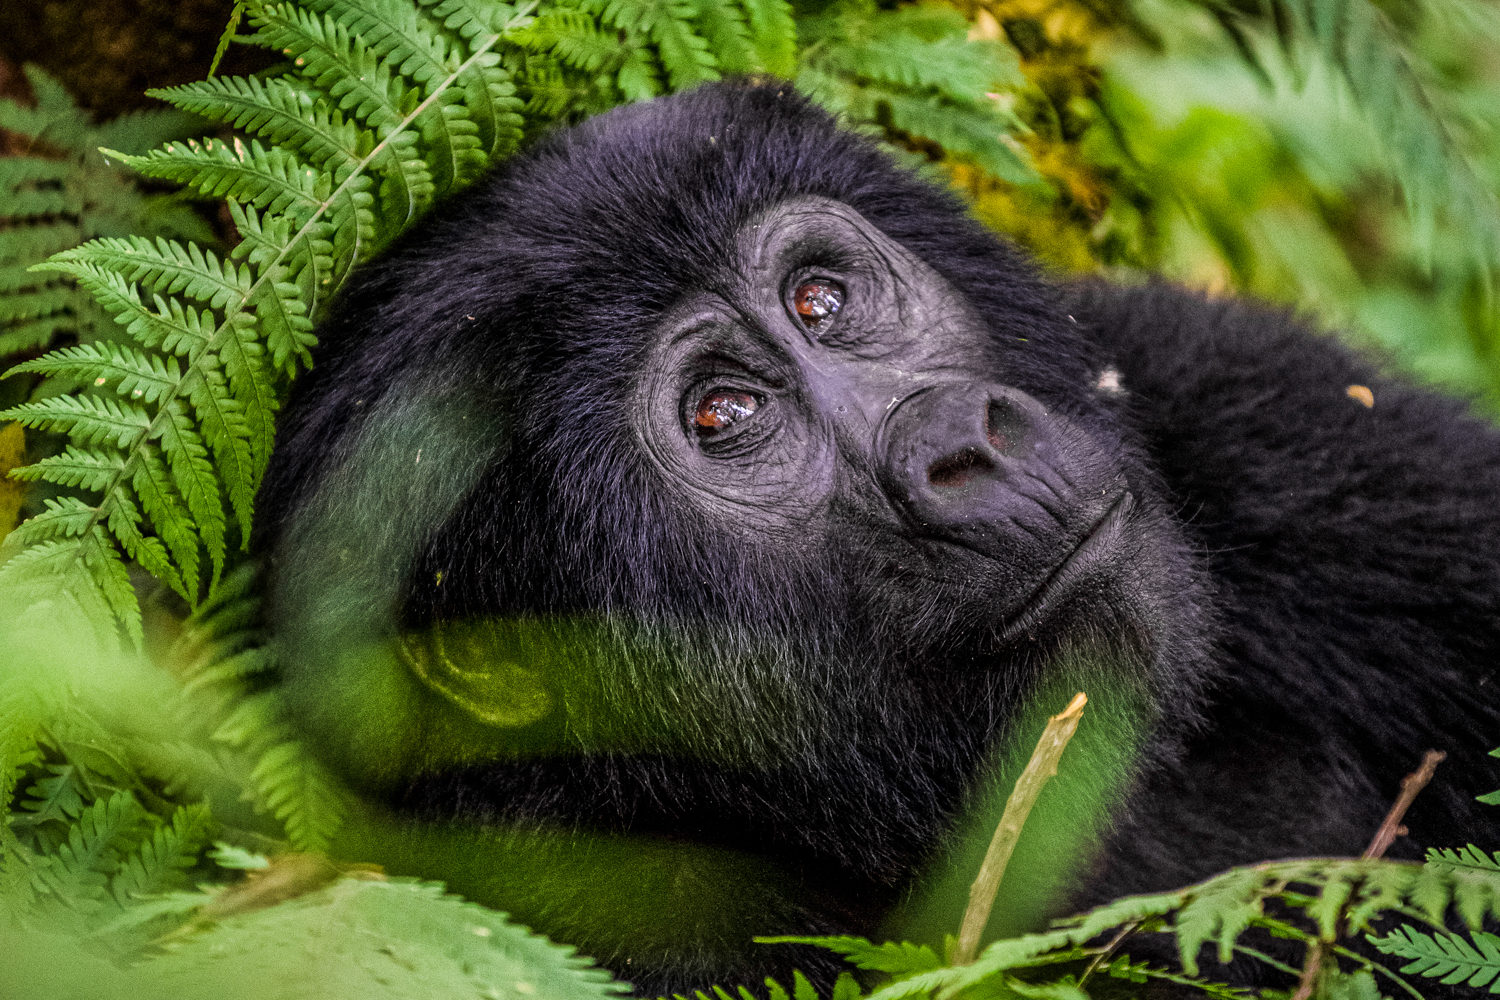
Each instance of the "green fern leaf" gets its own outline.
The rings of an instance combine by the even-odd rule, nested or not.
[[[133,854],[125,858],[109,884],[109,893],[122,911],[140,903],[140,897],[167,892],[181,888],[186,882],[185,870],[197,863],[199,853],[208,841],[213,824],[207,805],[179,806],[173,814],[170,825],[158,826]]]
[[[25,403],[0,412],[0,420],[15,420],[27,426],[68,432],[79,443],[92,444],[107,441],[124,450],[141,439],[151,424],[149,414],[137,405],[99,396],[60,396],[34,402]]]
[[[1197,955],[1203,944],[1217,941],[1220,962],[1226,964],[1232,959],[1234,939],[1262,912],[1262,890],[1272,876],[1260,868],[1242,868],[1231,870],[1199,886],[1177,917],[1175,926],[1182,968],[1191,976],[1198,976]]]
[[[599,73],[605,66],[618,62],[622,54],[618,40],[599,29],[594,18],[585,12],[566,8],[552,8],[539,16],[523,40],[541,50],[553,52],[567,64],[589,74]]]
[[[168,418],[157,423],[160,444],[172,476],[172,481],[191,514],[212,564],[212,580],[216,581],[221,574],[225,555],[225,521],[218,481],[201,437],[181,402],[174,400],[163,409]]]
[[[37,779],[28,787],[26,797],[21,804],[23,812],[10,815],[9,822],[13,825],[36,825],[48,822],[55,822],[66,825],[81,816],[85,804],[75,764],[51,764],[46,766],[52,776]]]
[[[1401,974],[1416,973],[1429,978],[1439,978],[1444,985],[1463,983],[1476,988],[1489,987],[1490,993],[1500,993],[1500,938],[1480,930],[1471,931],[1472,944],[1456,934],[1437,932],[1431,935],[1420,932],[1409,926],[1401,926],[1385,937],[1367,936],[1367,940],[1383,953],[1413,960],[1400,969]]]
[[[106,525],[125,550],[126,555],[155,577],[166,583],[187,600],[193,599],[172,564],[160,539],[145,536],[141,530],[141,515],[136,505],[123,490],[118,490],[108,500]]]
[[[742,0],[752,44],[756,53],[756,62],[766,73],[789,78],[796,73],[797,39],[796,21],[793,17],[791,4],[784,0]]]
[[[21,292],[0,298],[0,324],[37,318],[59,312],[71,305],[73,300],[72,289],[53,285],[40,287],[30,291]]]
[[[664,91],[657,69],[646,49],[638,45],[628,49],[626,56],[616,76],[616,83],[626,101],[636,101],[647,100],[659,95]]]
[[[31,465],[18,468],[11,473],[14,478],[29,481],[43,480],[65,486],[102,491],[124,470],[125,462],[120,452],[85,449],[70,445],[59,455],[46,457]],[[25,527],[24,523],[17,531]]]
[[[929,946],[906,943],[887,942],[877,945],[864,938],[847,936],[817,937],[784,936],[755,938],[758,943],[775,944],[780,943],[807,944],[821,947],[842,955],[852,964],[861,969],[883,972],[893,976],[900,976],[929,971],[942,967],[943,962]]]
[[[44,879],[50,892],[68,908],[83,913],[95,911],[104,900],[108,879],[119,867],[121,846],[130,839],[143,820],[144,812],[130,792],[118,792],[95,802],[81,813],[77,821],[69,826],[67,840],[58,846],[55,856],[56,863],[46,870]]]
[[[419,114],[418,125],[427,146],[424,157],[433,167],[434,184],[438,193],[476,177],[486,163],[476,124],[469,119],[463,88],[447,89],[460,72],[457,59],[451,57],[444,37],[427,26],[415,7],[405,0],[316,0],[313,7],[330,12],[350,33],[358,37],[379,60],[398,66],[398,73],[419,83],[427,97],[442,93],[440,102]],[[488,93],[480,79],[480,89]]]
[[[163,239],[154,241],[139,236],[120,239],[110,238],[100,239],[54,257],[43,267],[73,273],[82,280],[88,269],[77,266],[84,265],[99,270],[117,273],[128,281],[138,282],[154,293],[165,295],[185,294],[220,310],[242,306],[250,290],[252,278],[248,270],[236,268],[232,262],[222,262],[213,254],[192,243],[183,244]]]
[[[243,238],[234,255],[248,259],[262,274],[250,301],[273,356],[273,365],[288,375],[295,374],[298,365],[311,366],[310,348],[317,342],[310,316],[331,284],[334,267],[331,224],[324,222],[305,223],[294,238],[291,219],[279,216],[263,217],[252,209],[230,202],[230,212]]]
[[[320,207],[326,193],[318,189],[327,182],[318,172],[300,161],[287,148],[276,146],[266,149],[257,140],[227,142],[209,139],[203,142],[171,143],[144,156],[130,156],[110,151],[105,152],[146,176],[183,183],[210,199],[231,199],[270,212],[291,214],[294,218],[309,219]]]
[[[916,92],[933,91],[953,101],[968,103],[1001,86],[1018,86],[1024,83],[1015,57],[1006,47],[967,40],[964,36],[965,22],[958,16],[954,35],[934,41],[924,41],[904,32],[886,31],[869,41],[842,49],[837,56],[843,68],[858,75]]]
[[[272,812],[284,825],[288,838],[297,850],[327,851],[343,820],[342,794],[337,784],[322,766],[310,756],[300,742],[288,741],[273,745],[262,754],[251,775],[251,780]]]
[[[602,23],[642,38],[648,38],[654,43],[673,90],[678,90],[719,78],[713,55],[709,52],[707,42],[694,31],[692,23],[697,14],[697,5],[691,0],[584,0],[581,8],[598,15]],[[627,89],[622,69],[621,90]]]
[[[325,851],[342,824],[346,808],[343,790],[327,770],[307,753],[303,745],[288,736],[279,717],[280,704],[272,691],[239,698],[229,715],[213,733],[214,740],[255,753],[257,760],[249,779],[261,802],[283,825],[289,839],[297,850]]]
[[[144,353],[124,344],[105,342],[93,344],[83,344],[56,350],[36,359],[15,366],[6,373],[33,372],[49,375],[60,375],[100,385],[113,381],[117,383],[117,392],[143,402],[154,403],[175,390],[182,377],[180,367],[176,358]]]
[[[995,115],[943,102],[935,97],[921,98],[895,92],[880,95],[890,106],[892,122],[897,128],[935,141],[950,153],[971,156],[984,169],[995,177],[1018,185],[1036,181],[1036,175],[1014,150],[1001,141],[1004,121]]]
[[[257,12],[253,20],[260,29],[256,40],[291,55],[302,73],[327,93],[330,102],[371,129],[378,140],[377,164],[383,175],[381,202],[388,232],[394,232],[429,204],[436,192],[431,172],[417,150],[417,134],[404,128],[406,118],[414,113],[419,101],[417,92],[392,75],[391,69],[330,16],[279,5],[268,5]]]
[[[1475,172],[1474,162],[1457,137],[1444,128],[1445,117],[1434,109],[1434,102],[1409,59],[1403,35],[1380,6],[1368,0],[1287,0],[1286,6],[1302,34],[1312,39],[1325,57],[1342,72],[1362,110],[1369,116],[1377,134],[1387,138],[1386,148],[1397,164],[1402,189],[1415,218],[1417,234],[1430,252],[1437,212],[1470,227],[1475,255],[1488,273],[1500,257],[1500,214],[1492,188]]]
[[[37,261],[77,245],[82,238],[82,232],[77,225],[63,222],[44,225],[37,225],[0,231],[0,261]]]
[[[693,23],[696,33],[703,38],[720,71],[725,74],[746,74],[761,68],[751,37],[744,10],[736,0],[695,0],[697,14]]]
[[[263,81],[254,77],[218,78],[166,89],[148,91],[149,95],[216,121],[224,122],[239,130],[265,138],[275,146],[288,150],[340,182],[357,168],[362,155],[360,151],[361,129],[328,106],[321,96],[279,78]]]
[[[90,291],[102,307],[115,315],[116,322],[126,327],[127,332],[144,346],[161,348],[176,354],[197,355],[210,343],[213,327],[213,315],[182,307],[179,303],[156,297],[157,313],[145,307],[135,286],[117,272],[96,266],[92,262],[80,259],[60,262],[55,258],[46,267],[64,268],[74,275],[80,285]]]
[[[431,14],[465,41],[465,68],[461,69],[458,80],[471,119],[479,126],[480,148],[487,159],[502,157],[515,150],[521,140],[523,123],[520,113],[523,106],[510,73],[502,66],[500,55],[493,51],[499,41],[529,22],[529,16],[519,14],[513,6],[502,3],[487,4],[468,0],[418,0],[425,5],[436,3]]]
[[[1429,849],[1426,858],[1426,864],[1436,870],[1448,872],[1475,871],[1500,873],[1500,853],[1491,855],[1471,844],[1459,849]]]
[[[133,642],[140,644],[143,634],[139,609],[125,566],[103,527],[97,526],[76,540],[47,541],[22,549],[0,566],[0,586],[8,588],[19,598],[48,599],[65,598],[74,602],[81,620],[93,628],[103,646],[116,641],[115,622],[120,622]]]
[[[157,448],[148,443],[137,452],[132,484],[147,516],[151,518],[157,532],[170,551],[181,578],[186,597],[192,604],[199,592],[199,539],[184,503]]]
[[[29,545],[52,540],[74,538],[87,533],[97,522],[99,510],[74,497],[45,498],[43,511],[25,521],[12,532],[16,545]]]
[[[222,373],[207,363],[199,367],[184,383],[184,389],[203,439],[213,452],[214,469],[228,490],[232,505],[243,528],[248,530],[258,469],[248,439],[249,433],[244,406],[230,392]],[[173,417],[182,426],[192,426],[178,418]]]

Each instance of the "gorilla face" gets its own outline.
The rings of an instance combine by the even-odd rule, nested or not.
[[[1127,532],[1134,506],[1119,437],[1084,427],[1005,380],[1005,367],[991,330],[949,282],[846,205],[815,197],[778,205],[741,230],[716,281],[679,301],[650,335],[633,402],[634,433],[662,492],[696,513],[707,532],[747,545],[771,543],[791,551],[806,545],[843,554],[876,616],[918,622],[945,607],[996,648],[1046,629],[1073,597],[1083,592],[1088,616],[1097,621],[1101,605],[1113,605],[1127,622],[1146,622],[1152,596],[1123,572],[1144,540]]]
[[[730,974],[754,933],[867,932],[940,845],[1026,699],[1037,690],[1090,692],[1098,718],[1148,734],[1143,762],[1171,746],[1158,706],[1189,723],[1208,673],[1200,572],[1122,414],[1126,405],[1052,290],[942,192],[906,173],[783,88],[728,85],[614,112],[560,135],[434,215],[354,278],[286,415],[259,505],[271,564],[268,618],[285,665],[283,687],[296,724],[323,756],[374,799],[406,816],[493,833],[463,864],[500,856],[504,831],[567,830],[665,839],[670,891],[688,897],[686,844],[733,850],[781,867],[756,883],[760,910],[732,901],[646,945],[639,926],[612,935],[578,922],[595,890],[561,890],[533,872],[524,879],[439,869],[420,857],[387,864],[440,878],[610,960],[635,962],[625,975],[667,990]]]

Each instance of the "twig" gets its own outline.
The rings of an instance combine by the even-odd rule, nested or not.
[[[953,957],[953,965],[970,964],[977,955],[981,935],[987,923],[1004,872],[1024,824],[1046,782],[1057,773],[1057,762],[1077,728],[1088,697],[1080,691],[1061,713],[1050,718],[1027,765],[1017,780],[972,887]]]
[[[1418,769],[1401,780],[1401,792],[1362,857],[1366,859],[1373,859],[1382,857],[1396,837],[1406,831],[1401,825],[1401,821],[1416,796],[1432,778],[1436,767],[1447,756],[1443,751],[1430,750],[1425,753],[1422,764]]]
[[[1092,961],[1077,981],[1080,989],[1102,962],[1112,954],[1124,938],[1134,931],[1143,922],[1139,920],[1129,922],[1123,926],[1110,942],[1103,947],[1094,957]]]
[[[1309,1000],[1314,988],[1318,975],[1321,970],[1324,951],[1323,942],[1314,938],[1308,944],[1306,958],[1297,989],[1293,994],[1291,1000]]]
[[[1400,793],[1362,856],[1365,860],[1381,858],[1397,836],[1407,831],[1400,823],[1416,796],[1430,781],[1437,765],[1447,757],[1443,751],[1428,750],[1418,769],[1402,779]],[[1333,952],[1354,954],[1338,947],[1334,941],[1313,940],[1309,942],[1306,958],[1297,987],[1290,1000],[1309,1000],[1313,991],[1326,954]]]

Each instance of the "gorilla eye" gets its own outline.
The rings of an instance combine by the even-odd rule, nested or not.
[[[844,290],[835,283],[823,281],[810,281],[797,286],[793,294],[793,307],[799,319],[810,330],[816,330],[840,310],[844,296]]]
[[[738,422],[752,415],[759,406],[759,401],[753,394],[739,390],[717,389],[704,396],[697,405],[692,418],[693,428],[700,439],[717,436]]]

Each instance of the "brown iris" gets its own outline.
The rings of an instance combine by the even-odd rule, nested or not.
[[[719,389],[711,392],[701,399],[694,412],[692,420],[694,428],[699,438],[712,437],[726,430],[737,422],[752,415],[759,406],[759,402],[753,394],[739,390]]]
[[[798,317],[809,330],[816,330],[839,311],[842,305],[844,294],[843,289],[836,284],[824,281],[810,281],[797,286],[793,294],[793,307]]]

